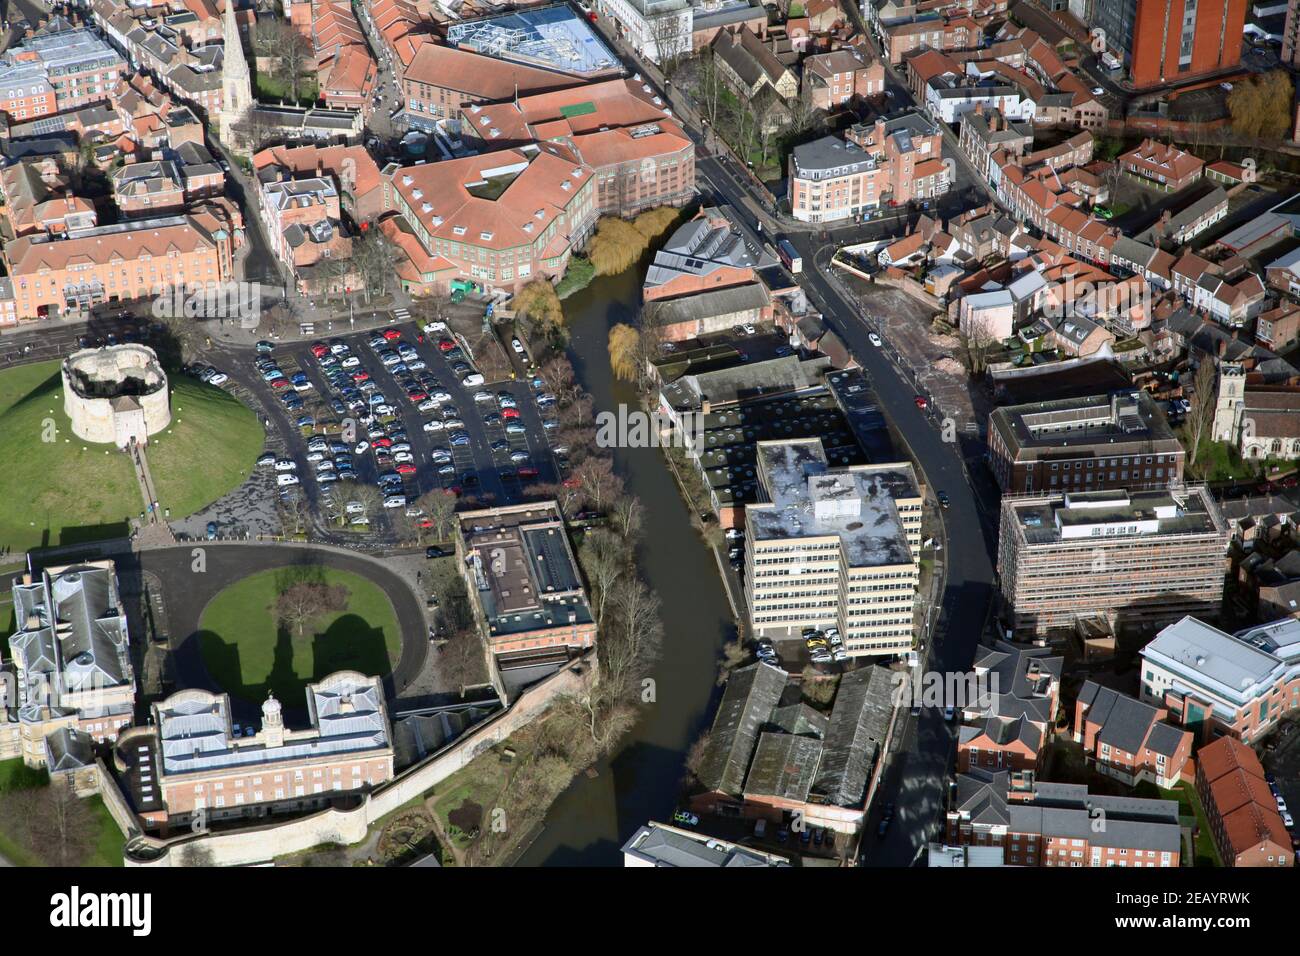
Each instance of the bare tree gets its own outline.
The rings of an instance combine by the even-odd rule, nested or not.
[[[656,51],[657,62],[665,77],[669,78],[676,72],[684,57],[689,55],[692,42],[692,35],[689,24],[682,16],[679,10],[656,18],[648,23],[649,33],[648,39]]]
[[[486,673],[483,643],[476,629],[468,628],[458,628],[441,648],[438,666],[444,680],[458,688],[458,692],[463,699],[466,689],[486,681]]]
[[[960,339],[966,366],[970,375],[975,376],[981,375],[987,369],[987,354],[989,349],[997,340],[991,321],[985,316],[972,316],[962,323]]]
[[[606,606],[612,596],[614,586],[628,571],[628,551],[623,541],[610,531],[598,528],[587,532],[578,553],[578,558],[592,590],[593,608],[598,628],[603,626]]]
[[[322,582],[303,581],[292,585],[281,592],[276,600],[275,606],[277,619],[281,625],[292,631],[300,638],[311,623],[325,613],[341,611],[347,607],[347,589],[340,585],[331,586]]]
[[[95,820],[87,804],[76,796],[70,787],[62,783],[53,783],[46,788],[15,792],[12,796],[17,797],[22,805],[23,826],[33,849],[52,864],[65,867],[75,865],[85,856],[93,841],[96,829]]]
[[[1203,356],[1200,360],[1193,381],[1193,394],[1190,400],[1184,427],[1190,450],[1189,464],[1194,465],[1197,459],[1204,434],[1214,417],[1217,406],[1217,379],[1214,361],[1208,356]]]

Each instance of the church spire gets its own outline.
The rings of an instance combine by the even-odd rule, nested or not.
[[[233,127],[254,103],[251,90],[250,74],[235,15],[235,0],[226,0],[223,15],[223,35],[222,100],[219,121],[219,134],[222,141],[227,147],[233,148]]]

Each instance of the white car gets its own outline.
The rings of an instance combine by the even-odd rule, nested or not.
[[[361,501],[348,501],[345,507],[346,513],[350,515],[364,514],[366,510],[364,505]]]
[[[751,324],[743,324],[741,327],[742,332],[747,335],[752,335],[756,334],[756,328]]]
[[[395,495],[384,498],[383,505],[385,509],[405,508],[407,505],[407,500],[405,495]]]
[[[397,463],[414,463],[415,460],[413,455],[409,451],[405,452],[400,451],[393,453],[393,460]]]
[[[288,473],[283,473],[277,476],[277,486],[287,486],[299,484],[299,479],[296,474]]]
[[[370,447],[370,443],[367,441],[361,441],[355,446],[354,453],[357,454],[361,454],[367,451]]]
[[[869,340],[874,347],[881,347],[883,343],[879,335],[872,331],[869,335]]]
[[[216,386],[222,385],[228,381],[228,376],[224,373],[217,371],[207,379],[207,383]]]
[[[525,353],[524,347],[521,341],[517,337],[512,339],[511,345],[515,353],[521,355]]]
[[[1100,96],[1104,95],[1105,90],[1101,87],[1095,87],[1091,89],[1092,96]]]
[[[355,368],[361,365],[360,359],[354,355],[349,355],[348,357],[342,360],[340,364],[344,368]]]
[[[476,392],[473,397],[475,402],[490,402],[494,400],[493,394],[486,390],[481,390]]]
[[[430,334],[438,332],[443,332],[447,330],[447,323],[440,321],[433,321],[425,324],[422,329],[426,334]]]
[[[293,459],[281,458],[274,461],[274,469],[278,472],[292,472],[297,470],[297,463]]]
[[[321,450],[311,450],[306,456],[306,460],[310,462],[322,462],[327,456],[325,452]]]
[[[440,432],[444,430],[446,426],[441,420],[431,420],[424,423],[423,430],[427,432]]]
[[[471,373],[462,379],[461,384],[466,387],[472,387],[484,384],[485,380],[484,375],[477,373]]]

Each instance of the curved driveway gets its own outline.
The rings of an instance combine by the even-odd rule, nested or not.
[[[143,551],[138,555],[141,570],[150,572],[160,579],[178,687],[221,691],[206,671],[200,651],[198,637],[200,617],[209,600],[227,586],[250,574],[295,564],[314,563],[360,575],[380,586],[393,605],[400,633],[401,653],[398,663],[383,682],[390,704],[421,673],[428,650],[426,619],[418,601],[407,582],[374,558],[306,545],[243,544],[202,541],[183,546]],[[194,570],[197,550],[203,550],[203,571]],[[254,706],[231,699],[237,712]],[[300,702],[286,701],[286,707],[293,708]]]

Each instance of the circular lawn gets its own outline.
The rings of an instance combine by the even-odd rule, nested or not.
[[[364,576],[327,567],[311,566],[305,575],[302,568],[288,567],[254,573],[224,588],[205,606],[200,619],[199,647],[208,676],[226,692],[249,701],[261,701],[270,691],[292,707],[302,703],[304,685],[339,670],[353,670],[369,676],[387,676],[401,657],[401,636],[393,606],[383,589]],[[284,622],[277,607],[281,595],[304,579],[326,586],[343,599],[339,604],[321,610],[298,627]]]
[[[145,506],[128,458],[112,446],[86,443],[74,435],[64,411],[59,361],[49,361],[0,371],[0,513],[0,546],[15,552],[125,535],[129,519],[139,515]],[[255,413],[228,393],[177,374],[170,379],[172,423],[150,439],[147,455],[161,505],[176,519],[199,511],[239,485],[251,472],[264,444],[264,431]]]

